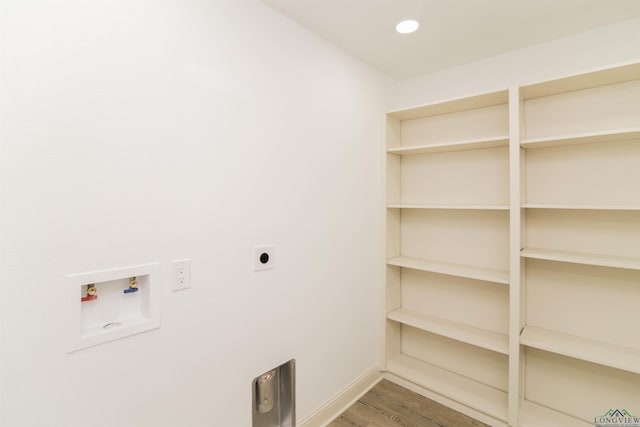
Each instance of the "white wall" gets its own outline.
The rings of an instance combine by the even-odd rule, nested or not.
[[[1,235],[1,330],[0,425],[10,427],[143,427],[250,426],[250,383],[253,377],[289,359],[297,358],[298,418],[303,417],[378,362],[377,325],[380,236],[380,151],[382,118],[393,86],[390,81],[255,0],[184,1],[124,0],[47,1],[23,0],[2,2],[2,36]],[[65,275],[155,261],[162,263],[162,325],[160,329],[66,355]],[[192,259],[192,290],[169,293],[170,260],[185,257]],[[276,244],[276,270],[253,273],[253,245]]]
[[[401,82],[398,85],[394,109],[401,109],[452,98],[462,97],[472,94],[504,89],[512,85],[528,84],[582,72],[623,62],[640,60],[640,19],[636,19],[574,35],[546,43],[515,51]]]

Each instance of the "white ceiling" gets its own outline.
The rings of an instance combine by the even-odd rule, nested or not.
[[[395,79],[402,80],[551,40],[630,19],[640,17],[640,0],[262,0],[267,4]],[[418,32],[406,35],[397,34],[394,29],[397,22],[408,18],[416,19],[422,24]]]

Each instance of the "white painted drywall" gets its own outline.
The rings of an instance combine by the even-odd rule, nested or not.
[[[382,118],[393,88],[392,82],[255,0],[167,1],[121,0],[51,1],[22,0],[2,2],[1,235],[1,294],[0,425],[8,427],[240,427],[250,425],[251,378],[293,357],[297,360],[298,418],[305,416],[378,362],[378,306],[380,235]],[[162,328],[66,355],[65,275],[157,261],[162,265]],[[191,258],[192,289],[169,293],[170,260]],[[254,273],[253,246],[275,244],[276,269]]]
[[[550,42],[511,52],[424,76],[400,82],[397,89],[397,96],[394,109],[401,109],[433,102],[503,89],[513,85],[528,84],[631,61],[640,61],[640,18],[570,36]]]

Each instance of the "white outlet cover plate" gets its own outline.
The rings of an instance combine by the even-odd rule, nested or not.
[[[266,270],[274,268],[275,258],[275,245],[266,245],[262,246],[254,246],[254,271],[259,271]],[[260,258],[265,252],[268,256],[268,261],[265,263],[262,262]]]
[[[171,287],[172,291],[178,291],[188,289],[191,287],[191,278],[190,259],[182,259],[178,260],[172,260],[172,272]]]

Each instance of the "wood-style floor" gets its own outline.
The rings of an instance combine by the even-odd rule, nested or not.
[[[382,380],[359,400],[327,426],[330,427],[471,427],[488,427],[487,425],[460,413],[386,380]]]

